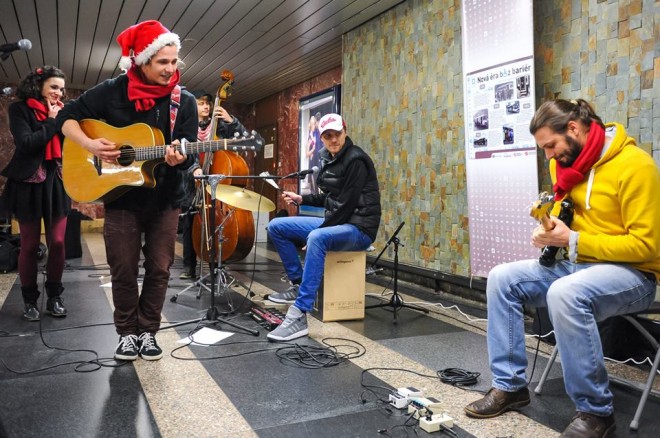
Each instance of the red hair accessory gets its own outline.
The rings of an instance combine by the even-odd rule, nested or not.
[[[42,75],[44,72],[42,68],[40,67],[36,69],[36,73],[40,75]]]

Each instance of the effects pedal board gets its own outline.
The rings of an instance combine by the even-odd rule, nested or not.
[[[277,309],[269,308],[263,308],[259,306],[253,305],[249,313],[252,319],[256,321],[259,325],[270,331],[274,330],[276,328],[284,321],[285,315]]]
[[[452,430],[454,423],[454,419],[446,414],[447,413],[442,413],[420,418],[419,422],[420,428],[427,432],[432,433],[441,430],[441,429],[449,431],[455,436]]]
[[[413,387],[405,387],[401,388],[398,388],[397,392],[389,394],[389,403],[393,406],[398,409],[405,409],[409,405],[411,397],[422,397],[423,391],[417,389]]]

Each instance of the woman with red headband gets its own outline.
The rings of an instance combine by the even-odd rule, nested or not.
[[[46,311],[54,317],[65,317],[67,312],[61,296],[63,289],[61,281],[65,263],[65,250],[64,245],[67,216],[70,209],[70,200],[65,193],[61,176],[62,139],[58,131],[55,119],[63,105],[62,100],[65,89],[65,75],[58,67],[44,66],[35,69],[23,78],[16,91],[19,100],[9,107],[9,121],[16,148],[15,152],[9,164],[1,173],[8,178],[4,194],[13,214],[20,226],[20,250],[18,262],[18,269],[24,303],[24,318],[30,321],[38,321],[40,317],[37,301],[40,294],[38,287],[38,253],[41,235],[41,220],[43,219],[48,249],[45,290],[48,296]]]

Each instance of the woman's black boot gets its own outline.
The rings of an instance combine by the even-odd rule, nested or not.
[[[23,286],[21,287],[24,304],[24,311],[23,318],[29,321],[40,321],[40,313],[37,307],[37,301],[39,297],[40,293],[37,286]]]
[[[45,286],[48,297],[46,309],[52,316],[57,317],[64,317],[68,314],[63,302],[61,295],[64,289],[61,283],[46,282]]]

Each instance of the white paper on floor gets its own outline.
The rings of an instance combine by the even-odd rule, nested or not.
[[[192,335],[181,339],[177,342],[186,344],[190,343],[193,345],[206,346],[214,344],[223,340],[234,334],[229,332],[215,330],[207,327],[203,327]]]

